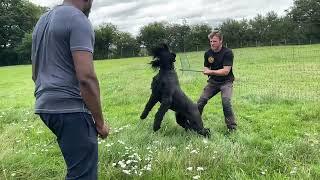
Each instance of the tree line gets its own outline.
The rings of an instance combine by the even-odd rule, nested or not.
[[[224,35],[224,41],[226,46],[233,48],[252,46],[264,46],[282,44],[295,44],[320,43],[320,0],[294,0],[293,6],[286,11],[284,16],[278,16],[275,12],[271,11],[265,15],[258,14],[252,19],[244,19],[240,20],[228,19],[214,29],[220,30]],[[201,24],[191,25],[185,20],[182,24],[177,24],[165,22],[153,22],[142,27],[136,37],[129,33],[120,31],[116,26],[110,23],[103,24],[94,29],[96,38],[94,59],[99,59],[118,58],[140,56],[146,56],[155,45],[161,42],[167,42],[174,52],[186,52],[203,50],[209,47],[207,36],[213,29],[209,24]],[[32,31],[38,19],[48,8],[38,6],[26,0],[1,0],[0,5],[0,66],[23,64],[30,64]]]

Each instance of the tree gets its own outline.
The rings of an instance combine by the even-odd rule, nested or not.
[[[201,49],[207,49],[209,45],[208,40],[208,35],[212,30],[212,29],[209,25],[205,24],[199,24],[191,26],[191,31],[188,37],[187,36],[186,46],[188,51],[193,51]]]
[[[32,39],[32,34],[30,33],[26,33],[24,38],[23,38],[21,43],[15,48],[15,50],[17,54],[17,64],[30,64],[31,62],[31,57]]]
[[[17,59],[17,55],[14,48],[16,48],[21,42],[25,35],[25,33],[30,33],[35,25],[39,17],[43,12],[46,9],[33,4],[27,1],[23,0],[1,0],[0,5],[0,13],[1,11],[0,22],[1,26],[0,27],[0,65],[5,65],[16,64],[18,63]]]
[[[1,14],[0,19],[0,48],[6,48],[15,47],[23,38],[25,33],[30,33],[37,21],[39,17],[43,11],[43,9],[27,1],[21,0],[2,0],[0,4],[0,10]]]
[[[278,31],[279,35],[280,33],[280,38],[282,42],[282,44],[287,44],[288,41],[292,41],[296,40],[296,37],[301,35],[299,33],[295,33],[298,28],[296,24],[293,20],[293,19],[286,15],[286,16],[280,18],[280,26],[281,26]]]
[[[115,53],[116,57],[120,57],[120,58],[124,57],[128,57],[137,56],[139,53],[140,49],[139,45],[137,41],[130,33],[124,32],[118,32],[114,41],[115,47],[116,45]]]
[[[224,40],[223,40],[227,45],[228,47],[232,47],[232,48],[236,47],[240,47],[241,45],[240,46],[242,39],[241,35],[242,29],[242,28],[239,22],[235,20],[229,19],[222,23],[222,24],[220,27],[220,29],[224,37]]]
[[[140,32],[137,39],[141,44],[145,45],[149,53],[151,53],[152,49],[158,45],[160,43],[164,43],[164,42],[168,43],[168,34],[166,26],[166,22],[155,22],[142,27],[140,30]]]
[[[267,26],[266,32],[265,34],[267,41],[278,40],[280,39],[280,35],[279,31],[281,27],[280,23],[280,19],[279,19],[277,14],[273,11],[267,13],[265,18]]]
[[[95,45],[94,50],[95,48],[94,57],[96,59],[103,59],[108,58],[112,56],[112,46],[114,42],[116,36],[118,32],[117,27],[114,25],[110,23],[106,24],[104,24],[98,27],[99,28],[95,30]]]
[[[180,25],[181,24],[172,24],[168,26],[167,27],[167,31],[169,35],[168,34],[169,43],[168,43],[172,50],[176,52],[184,52],[186,49],[186,44],[187,38],[190,34],[191,33],[191,29],[189,25],[185,24],[187,23],[185,21],[184,24]]]
[[[319,0],[295,0],[294,3],[293,7],[289,10],[288,16],[292,18],[295,23],[296,21],[298,29],[301,33],[305,33],[307,38],[310,39],[314,38],[320,41],[320,2]]]
[[[249,21],[249,25],[251,26],[253,34],[254,34],[254,39],[258,42],[263,42],[263,43],[267,42],[266,36],[267,28],[267,22],[265,18],[261,15],[259,14],[253,19]]]

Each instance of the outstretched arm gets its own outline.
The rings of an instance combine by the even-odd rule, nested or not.
[[[223,69],[213,70],[208,69],[210,68],[204,67],[203,74],[208,75],[222,76],[226,76],[228,75],[230,71],[232,66],[223,66]]]

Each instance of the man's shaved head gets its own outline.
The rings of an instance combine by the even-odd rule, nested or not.
[[[90,13],[93,1],[94,0],[64,0],[64,3],[70,3],[72,4],[79,9],[88,17],[89,17],[89,13]]]

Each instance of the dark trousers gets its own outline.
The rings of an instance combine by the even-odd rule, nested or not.
[[[66,179],[96,180],[97,178],[98,147],[97,138],[97,133],[92,116],[86,113],[69,113],[53,114],[41,113],[40,116],[42,120],[51,131],[56,135],[58,143],[62,153],[67,166],[67,172]]]
[[[202,94],[199,99],[197,103],[198,104],[198,108],[201,114],[202,114],[203,110],[209,99],[210,99],[218,93],[221,92],[222,103],[225,120],[226,126],[227,124],[228,129],[236,129],[237,126],[234,114],[231,103],[232,94],[233,86],[233,82],[231,81],[226,81],[228,82],[220,83],[208,82],[208,83],[204,89]]]

